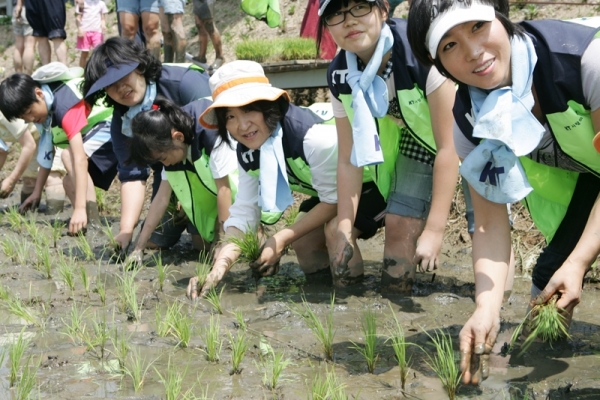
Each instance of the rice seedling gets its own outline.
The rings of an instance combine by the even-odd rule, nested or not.
[[[281,60],[299,60],[316,59],[317,56],[316,51],[315,41],[310,38],[285,38],[284,43],[282,43],[281,54]]]
[[[86,345],[88,351],[93,352],[96,357],[101,360],[104,360],[107,351],[106,348],[111,336],[111,332],[106,322],[106,315],[103,314],[102,320],[100,322],[97,313],[91,321],[92,330],[84,331],[82,337],[83,341]]]
[[[162,257],[160,251],[157,256],[153,256],[154,263],[157,270],[157,278],[156,282],[158,283],[159,291],[163,292],[164,285],[167,279],[172,276],[171,265],[164,265],[162,261]]]
[[[105,280],[97,278],[95,282],[95,287],[94,291],[98,294],[102,304],[104,307],[106,304],[106,284]]]
[[[155,308],[156,334],[160,337],[165,337],[169,334],[171,329],[170,324],[172,311],[172,307],[176,307],[179,302],[175,302],[170,305],[164,315],[158,303]]]
[[[169,322],[170,328],[170,332],[178,341],[177,346],[184,348],[188,347],[192,334],[192,318],[182,311],[182,304],[175,310],[172,318]]]
[[[277,387],[277,385],[282,376],[283,371],[292,361],[288,358],[284,358],[285,356],[284,352],[275,352],[271,346],[266,341],[261,341],[260,345],[261,353],[261,361],[264,372],[262,383],[269,390],[274,391]]]
[[[62,280],[65,284],[71,291],[75,291],[75,274],[72,267],[71,259],[65,257],[62,253],[59,257],[58,268],[58,273]]]
[[[555,342],[564,338],[570,338],[568,331],[568,324],[563,310],[555,306],[559,296],[555,295],[546,303],[533,306],[522,322],[518,325],[513,334],[511,340],[511,348],[515,345],[524,329],[529,333],[521,346],[519,355],[523,354],[537,338],[552,345]]]
[[[287,213],[286,214],[283,218],[286,227],[288,227],[294,224],[299,213],[299,208],[294,206],[289,208]]]
[[[77,302],[74,301],[71,307],[69,314],[69,319],[65,321],[65,319],[61,319],[66,328],[66,332],[63,333],[70,338],[73,343],[79,343],[84,341],[86,333],[85,334],[86,327],[84,319],[89,308],[81,309],[83,308],[78,307]]]
[[[142,358],[140,352],[136,347],[129,352],[129,358],[123,367],[124,374],[130,377],[135,391],[139,391],[143,386],[147,373],[149,369],[152,365],[158,358],[152,361],[148,362],[146,357]]]
[[[24,266],[27,265],[30,259],[32,251],[32,244],[25,237],[20,240],[16,240],[14,243],[15,247],[15,261],[19,264]]]
[[[235,46],[235,53],[237,59],[251,60],[259,63],[263,63],[271,57],[274,49],[272,44],[270,40],[244,40]]]
[[[198,278],[198,282],[197,286],[200,290],[204,285],[209,274],[212,268],[212,253],[208,252],[201,252],[199,258],[198,264],[196,266],[196,275]]]
[[[346,400],[349,398],[345,391],[345,384],[339,380],[335,372],[335,368],[332,366],[331,370],[326,367],[326,373],[324,378],[321,374],[316,374],[311,383],[309,397],[312,400]]]
[[[40,327],[42,326],[42,322],[36,312],[29,307],[24,304],[18,297],[9,295],[4,306],[9,313],[14,315],[24,320],[29,324],[34,325]]]
[[[401,387],[404,392],[405,386],[410,367],[410,356],[407,360],[406,351],[408,344],[406,341],[405,333],[394,312],[392,312],[394,320],[394,324],[389,330],[390,335],[388,337],[386,341],[389,341],[394,352],[399,367],[401,383]]]
[[[229,236],[228,241],[232,243],[238,247],[241,253],[241,254],[238,260],[244,262],[251,263],[255,261],[260,257],[261,251],[261,241],[258,235],[259,234],[249,227],[245,231],[242,236]]]
[[[243,311],[239,309],[237,309],[233,311],[232,312],[236,319],[236,323],[235,323],[237,328],[242,330],[243,331],[247,331],[247,325],[243,315]]]
[[[6,301],[9,299],[10,293],[6,287],[4,286],[0,286],[0,299]]]
[[[121,275],[117,284],[119,289],[121,305],[120,311],[126,313],[128,317],[128,320],[137,321],[141,320],[141,315],[143,300],[138,303],[136,292],[137,286],[135,283],[135,277],[137,272],[125,272],[122,277]]]
[[[87,261],[91,261],[95,260],[95,255],[93,250],[91,246],[83,232],[79,232],[77,235],[77,246],[79,250],[83,256],[83,259]]]
[[[239,333],[235,339],[231,332],[228,333],[230,341],[232,353],[232,370],[230,373],[231,375],[235,374],[239,374],[243,371],[241,370],[240,365],[245,355],[248,348],[248,342],[245,333]]]
[[[373,373],[378,358],[377,347],[377,323],[375,314],[372,310],[368,309],[363,314],[363,320],[361,324],[363,336],[364,336],[364,345],[361,346],[354,342],[351,348],[357,350],[365,359],[367,366],[368,373]]]
[[[6,209],[4,214],[6,220],[9,224],[12,230],[20,232],[22,228],[25,223],[25,219],[19,212],[18,207],[10,207]]]
[[[27,219],[24,218],[23,226],[24,226],[26,231],[32,240],[37,243],[38,240],[44,240],[44,236],[40,234],[40,229],[37,224],[38,215],[36,211],[35,213],[30,213]]]
[[[21,361],[27,347],[29,346],[30,342],[28,339],[24,338],[24,332],[25,328],[23,328],[20,333],[16,341],[12,343],[8,346],[8,353],[10,361],[9,368],[10,371],[9,376],[9,387],[13,387],[17,381],[17,379],[21,364]]]
[[[182,384],[187,374],[190,362],[186,363],[186,367],[183,373],[179,373],[176,369],[174,365],[171,361],[171,356],[169,356],[167,370],[164,377],[160,372],[155,366],[154,369],[158,376],[160,380],[163,384],[165,389],[165,396],[166,400],[176,400],[180,398],[182,388]]]
[[[102,213],[107,210],[106,193],[105,191],[97,187],[93,188],[95,189],[96,201],[99,213]]]
[[[206,300],[213,308],[215,312],[219,314],[223,314],[223,310],[221,302],[221,298],[225,285],[223,285],[218,293],[216,287],[212,287],[208,290],[206,298]]]
[[[26,363],[21,372],[21,375],[18,380],[16,386],[16,399],[23,400],[29,399],[34,388],[36,384],[36,376],[40,365],[40,361],[31,365],[32,361],[31,360],[32,357],[29,357]]]
[[[107,238],[108,242],[107,244],[109,249],[113,251],[113,253],[119,253],[120,247],[120,246],[116,240],[110,224],[106,223],[104,225],[103,223],[101,229],[103,233]]]
[[[37,254],[38,258],[37,265],[38,270],[44,273],[47,279],[52,279],[52,275],[51,271],[52,265],[52,259],[49,247],[46,245],[37,245]]]
[[[17,244],[18,240],[15,237],[9,236],[2,241],[2,249],[7,258],[13,261],[17,261],[17,250],[16,252]]]
[[[89,300],[90,296],[90,282],[89,277],[87,273],[87,269],[83,265],[79,265],[79,276],[82,284],[86,293],[86,295]]]
[[[208,324],[204,328],[201,336],[205,344],[204,352],[206,356],[207,361],[214,362],[219,361],[220,357],[220,353],[222,348],[222,341],[220,337],[220,321],[218,316],[211,315]]]
[[[434,357],[427,353],[429,360],[426,362],[439,378],[450,400],[455,399],[457,390],[460,383],[461,373],[455,359],[454,351],[451,336],[440,329],[435,332],[435,337],[426,332],[432,341],[436,351]]]
[[[112,350],[109,350],[117,360],[119,367],[119,373],[125,373],[125,363],[130,350],[129,337],[126,338],[122,332],[120,335],[116,327],[113,331],[113,336],[110,338],[112,346]]]
[[[324,325],[315,313],[310,307],[304,295],[302,297],[302,305],[294,305],[291,309],[294,313],[300,317],[313,333],[321,345],[327,360],[333,361],[333,344],[335,333],[333,319],[335,299],[335,295],[331,296],[330,308]]]
[[[46,221],[47,226],[51,229],[51,235],[53,242],[53,247],[56,248],[58,240],[60,239],[62,235],[62,231],[65,226],[65,225],[62,221],[57,218],[56,218],[51,221]]]

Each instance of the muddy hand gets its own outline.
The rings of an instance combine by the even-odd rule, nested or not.
[[[193,301],[197,299],[199,292],[198,294],[200,288],[198,288],[198,277],[191,277],[189,281],[186,291],[187,297],[191,300]]]
[[[142,265],[143,255],[143,250],[139,249],[135,249],[137,250],[132,251],[130,255],[127,258],[125,263],[131,265],[140,266]]]
[[[279,271],[280,264],[279,260],[273,264],[267,264],[267,262],[260,259],[250,263],[250,268],[258,272],[262,277],[268,276],[276,275]]]
[[[32,194],[20,205],[19,210],[20,213],[24,213],[30,210],[32,210],[36,209],[39,205],[40,201],[40,197],[39,197],[34,194]]]
[[[344,278],[350,274],[350,270],[348,266],[349,261],[352,259],[354,253],[353,248],[348,241],[344,237],[343,241],[342,250],[337,252],[331,260],[332,268],[335,274],[339,278]],[[338,250],[340,247],[338,244]]]

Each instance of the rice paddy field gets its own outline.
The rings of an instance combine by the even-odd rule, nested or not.
[[[0,399],[206,399],[443,399],[451,397],[469,399],[600,399],[600,377],[598,373],[600,335],[597,322],[598,286],[592,278],[586,281],[582,302],[577,308],[568,339],[548,344],[535,341],[523,354],[508,350],[511,334],[525,316],[530,284],[526,271],[541,246],[525,234],[526,220],[518,211],[515,215],[515,243],[519,262],[514,291],[503,307],[501,332],[491,359],[491,375],[480,387],[452,386],[457,381],[458,333],[474,308],[470,247],[459,209],[449,223],[440,268],[433,274],[418,274],[411,297],[382,298],[378,290],[384,234],[360,243],[367,266],[364,283],[334,292],[328,273],[305,277],[291,251],[282,258],[279,275],[256,279],[246,264],[237,264],[209,298],[192,302],[184,296],[189,278],[207,269],[206,260],[191,249],[189,235],[168,251],[146,253],[143,268],[129,268],[114,257],[110,234],[118,232],[118,217],[104,216],[105,227],[90,228],[85,236],[69,237],[63,224],[71,209],[56,217],[34,214],[22,216],[4,207],[0,220]],[[445,384],[434,370],[437,365]]]

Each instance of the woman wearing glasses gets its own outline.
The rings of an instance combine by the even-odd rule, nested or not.
[[[327,28],[341,50],[329,67],[328,80],[337,126],[339,147],[338,182],[343,182],[338,188],[338,222],[334,231],[336,247],[332,267],[341,277],[360,278],[363,268],[352,233],[362,182],[363,168],[368,168],[381,193],[387,200],[384,256],[381,286],[384,293],[410,293],[417,265],[423,270],[435,269],[437,265],[446,221],[457,180],[458,162],[452,138],[452,109],[455,92],[453,83],[440,75],[435,68],[423,67],[412,54],[406,36],[406,21],[399,19],[388,19],[387,1],[320,0],[320,26],[317,42]]]

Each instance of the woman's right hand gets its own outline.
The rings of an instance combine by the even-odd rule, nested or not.
[[[498,311],[491,310],[487,308],[478,307],[470,318],[463,327],[459,335],[461,360],[460,365],[463,383],[477,385],[487,378],[489,374],[489,357],[496,340],[500,325],[500,320]]]
[[[121,231],[120,233],[115,236],[115,241],[116,243],[119,247],[122,252],[126,253],[131,242],[132,238],[132,233],[125,232]]]
[[[348,236],[341,232],[338,232],[338,237],[336,241],[335,251],[333,256],[330,261],[334,272],[338,278],[344,277],[350,273],[348,265],[354,254],[354,248],[352,244],[352,240],[349,239]]]
[[[198,277],[196,276],[191,278],[188,284],[186,291],[187,297],[191,299],[191,300],[195,300],[199,297],[203,298],[207,295],[209,290],[213,287],[217,286],[223,278],[227,271],[227,269],[224,265],[219,267],[214,267],[208,275],[204,284],[200,289],[198,286]]]

